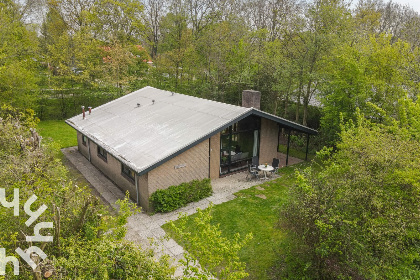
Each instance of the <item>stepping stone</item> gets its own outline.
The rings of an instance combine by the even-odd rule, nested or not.
[[[264,199],[268,199],[267,198],[265,195],[261,194],[257,195],[254,196]]]
[[[256,189],[259,190],[265,190],[265,189],[259,186],[257,186]]]

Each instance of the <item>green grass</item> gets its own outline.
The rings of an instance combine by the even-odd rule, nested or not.
[[[64,120],[49,120],[47,121],[41,121],[38,125],[38,130],[40,134],[43,138],[52,138],[54,142],[58,143],[60,148],[64,148],[73,146],[77,146],[77,134],[75,130],[64,122]]]
[[[219,205],[215,205],[213,209],[213,224],[220,224],[220,228],[226,238],[232,238],[237,231],[243,236],[252,231],[254,237],[251,242],[244,247],[240,253],[240,259],[248,265],[246,271],[250,274],[249,279],[273,279],[272,269],[278,259],[278,254],[281,254],[280,242],[283,237],[283,233],[277,226],[279,211],[284,202],[287,200],[288,188],[294,184],[295,180],[293,175],[296,168],[306,166],[310,163],[305,162],[294,166],[283,168],[279,171],[282,176],[278,179],[273,181],[262,183],[260,186],[265,190],[259,190],[255,187],[236,193],[237,198],[233,200]],[[162,227],[170,234],[168,224]],[[267,199],[256,197],[256,195],[266,195]],[[176,240],[181,244],[186,244],[181,240]],[[194,228],[189,227],[189,230],[193,232]],[[186,223],[189,226],[193,223]],[[194,215],[189,217],[190,220]]]
[[[301,151],[293,148],[289,148],[289,156],[305,160],[306,152]],[[284,154],[288,153],[287,152],[287,146],[285,145],[279,145],[279,149],[278,151]],[[315,155],[316,154],[308,153],[308,160],[310,161],[314,159]]]

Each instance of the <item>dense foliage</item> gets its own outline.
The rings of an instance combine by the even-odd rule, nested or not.
[[[234,104],[241,105],[241,90],[250,88],[262,91],[262,110],[314,127],[319,128],[319,110],[309,104],[323,104],[322,133],[332,142],[336,140],[337,126],[340,111],[347,118],[354,118],[354,108],[359,106],[366,115],[364,103],[369,100],[379,106],[392,107],[394,99],[403,95],[413,97],[417,94],[420,74],[418,53],[420,16],[409,7],[390,2],[361,0],[351,6],[347,0],[333,0],[299,1],[295,0],[275,1],[254,0],[244,1],[201,0],[187,1],[182,0],[112,1],[101,0],[21,1],[3,0],[1,4],[0,54],[0,94],[3,99],[17,106],[34,109],[43,119],[66,118],[80,112],[80,106],[97,106],[131,91],[147,85]]]
[[[127,218],[132,214],[134,207],[127,199],[120,202],[120,210],[118,215],[111,215],[98,199],[85,187],[75,185],[67,177],[66,169],[56,155],[51,143],[42,142],[33,128],[37,121],[33,116],[33,111],[20,112],[10,107],[3,106],[0,111],[0,187],[5,189],[7,201],[12,201],[14,196],[13,189],[19,189],[20,215],[14,217],[14,209],[1,206],[0,217],[0,248],[5,248],[7,256],[17,256],[20,262],[19,276],[13,278],[12,265],[7,265],[6,271],[8,279],[41,279],[41,275],[51,274],[58,279],[120,279],[148,277],[153,276],[160,279],[171,279],[173,271],[164,257],[159,261],[154,260],[152,255],[123,240],[126,230]],[[38,267],[34,272],[15,252],[16,247],[26,249],[32,245],[40,248],[48,255],[47,259],[35,261]],[[25,223],[28,217],[23,210],[23,205],[34,193],[38,198],[32,206],[33,211],[44,204],[48,207],[35,223],[28,227]],[[41,230],[41,235],[53,237],[53,242],[27,242],[25,237],[34,235],[34,226],[40,222],[53,222],[53,228]]]
[[[310,168],[297,173],[298,184],[291,189],[290,203],[281,212],[281,226],[289,232],[289,251],[284,260],[283,276],[293,279],[309,278],[314,279],[418,279],[420,275],[420,179],[420,143],[418,139],[418,131],[409,130],[391,118],[387,118],[381,125],[373,124],[358,112],[356,124],[351,123],[342,128],[336,154],[331,154],[327,148],[318,155],[324,157],[321,172],[315,172]]]
[[[160,189],[156,191],[151,195],[150,199],[153,210],[157,212],[170,212],[180,208],[188,204],[188,203],[198,201],[209,196],[213,193],[211,185],[211,182],[209,178],[206,178],[202,180],[194,180],[186,183],[182,183],[178,185],[171,186],[166,189]]]

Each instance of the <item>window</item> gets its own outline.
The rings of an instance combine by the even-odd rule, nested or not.
[[[121,171],[123,176],[127,179],[133,183],[134,183],[135,177],[135,173],[132,169],[127,166],[123,164],[121,164],[121,169],[122,167]]]
[[[98,156],[104,160],[105,161],[107,161],[107,154],[106,149],[105,151],[102,147],[98,146],[97,147],[97,152]]]
[[[84,135],[82,135],[82,144],[86,146],[87,144],[87,137]]]

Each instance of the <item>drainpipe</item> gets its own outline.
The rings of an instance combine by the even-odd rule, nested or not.
[[[136,193],[137,201],[137,205],[139,205],[139,193],[138,184],[138,180],[137,173],[135,173],[135,179],[134,177],[135,181]]]
[[[87,142],[88,148],[88,157],[90,163],[91,161],[91,157],[90,144],[90,140],[88,137],[88,144]]]

